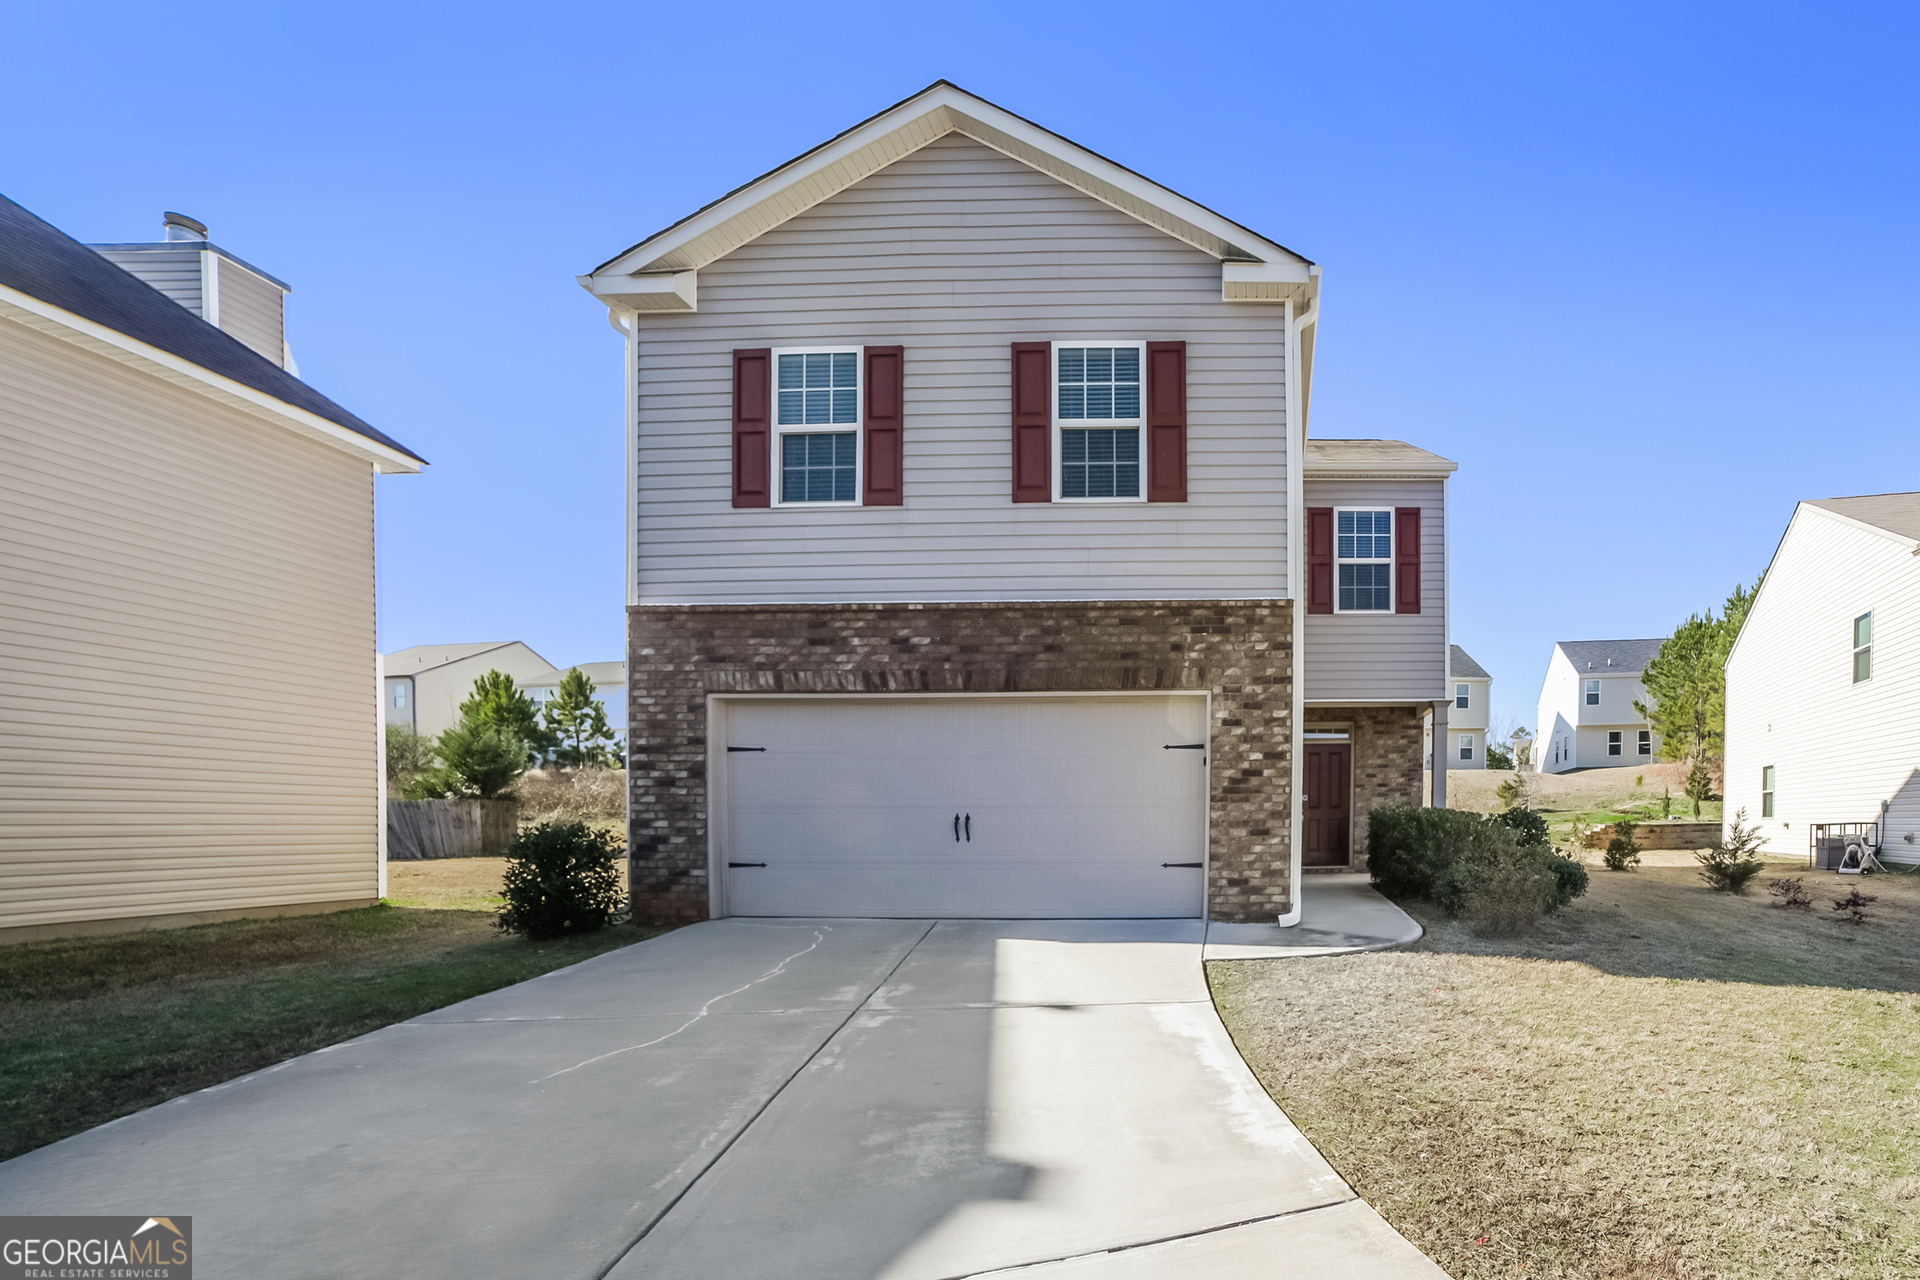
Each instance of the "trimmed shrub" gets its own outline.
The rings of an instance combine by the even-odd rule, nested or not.
[[[577,822],[544,822],[520,835],[509,849],[502,893],[505,901],[495,923],[505,932],[522,934],[536,941],[597,931],[618,920],[623,910],[618,860],[622,850],[619,835]]]
[[[1545,847],[1550,845],[1549,826],[1544,815],[1525,807],[1516,806],[1492,816],[1490,822],[1514,831],[1520,845]]]
[[[1382,806],[1369,814],[1368,869],[1374,885],[1389,896],[1431,897],[1436,880],[1478,841],[1488,824],[1478,815],[1467,811],[1407,806]]]

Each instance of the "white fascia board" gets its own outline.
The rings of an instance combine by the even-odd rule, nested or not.
[[[665,311],[688,312],[697,311],[697,269],[640,275],[591,275],[577,277],[578,282],[598,299],[610,305],[637,311]]]
[[[902,150],[901,155],[950,132],[963,132],[986,145],[995,146],[994,133],[1026,146],[1092,178],[1268,262],[1307,265],[1296,254],[1174,192],[966,92],[944,83],[870,120],[829,143],[768,174],[634,248],[592,273],[592,277],[633,275],[791,187],[800,185],[869,147],[932,116],[932,135]],[[874,165],[873,172],[900,157],[892,154]],[[1075,186],[1070,175],[1049,175]],[[1111,204],[1095,190],[1086,192]]]
[[[212,398],[368,461],[381,473],[418,473],[427,464],[328,420],[113,329],[0,284],[0,315]]]

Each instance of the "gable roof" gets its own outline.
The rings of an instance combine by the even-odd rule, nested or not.
[[[1665,642],[1663,638],[1572,641],[1558,642],[1557,647],[1582,675],[1639,675]]]
[[[1383,439],[1332,439],[1310,438],[1306,444],[1302,473],[1308,477],[1361,476],[1380,478],[1395,476],[1446,476],[1457,470],[1458,463],[1402,441]]]
[[[1809,500],[1807,504],[1908,539],[1920,539],[1920,493],[1909,492]]]
[[[1244,301],[1279,301],[1297,295],[1302,306],[1317,294],[1317,267],[1307,258],[1125,167],[941,79],[925,89],[695,211],[598,266],[579,282],[604,301],[641,310],[694,310],[691,279],[674,280],[725,256],[793,217],[949,133],[962,133],[1227,263],[1223,296]]]
[[[1455,678],[1474,678],[1491,679],[1490,674],[1466,653],[1463,648],[1457,645],[1449,645],[1449,676]]]
[[[374,446],[368,451],[385,470],[418,471],[424,460],[240,341],[170,299],[144,281],[7,198],[0,195],[0,286],[203,370],[294,412],[282,416],[317,419],[335,429],[312,432],[338,443],[341,430]],[[42,309],[23,309],[41,320],[52,319]]]
[[[492,651],[507,648],[523,642],[478,642],[456,644],[412,646],[383,656],[383,673],[388,677],[414,675]]]

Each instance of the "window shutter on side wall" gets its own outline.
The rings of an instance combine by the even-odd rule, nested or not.
[[[733,425],[732,458],[733,507],[737,508],[770,507],[771,483],[770,452],[771,416],[771,349],[740,349],[733,352]]]
[[[1186,343],[1180,342],[1148,342],[1147,347],[1147,422],[1148,502],[1187,502]]]
[[[1050,457],[1052,368],[1050,343],[1043,342],[1012,343],[1011,351],[1012,445],[1012,502],[1050,502],[1053,488]]]
[[[1334,532],[1333,507],[1309,507],[1307,513],[1307,613],[1312,614],[1330,614],[1334,612]]]
[[[903,347],[868,347],[864,348],[866,409],[864,439],[864,505],[903,505]]]
[[[1395,509],[1395,526],[1394,531],[1396,599],[1395,612],[1401,614],[1419,614],[1421,610],[1421,508],[1401,507]]]

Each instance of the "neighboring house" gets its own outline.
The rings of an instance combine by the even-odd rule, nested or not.
[[[544,683],[558,683],[554,666],[522,642],[482,642],[457,644],[416,646],[384,655],[382,662],[385,691],[385,717],[388,724],[403,724],[426,736],[436,736],[459,721],[459,706],[473,694],[474,682],[495,669],[513,678],[517,686],[527,691]]]
[[[0,940],[364,906],[382,895],[383,785],[375,624],[374,476],[419,471],[423,460],[294,377],[278,349],[230,308],[221,327],[13,203],[0,197],[0,585],[6,600],[0,650]],[[278,332],[281,292],[256,300]]]
[[[1445,460],[1401,442],[1307,440],[1319,268],[1282,245],[943,81],[640,242],[582,279],[628,337],[631,850],[636,914],[678,920],[730,915],[1297,918],[1302,867],[1354,865],[1371,805],[1422,802],[1422,725],[1447,715]]]
[[[1647,663],[1655,657],[1664,642],[1663,638],[1559,642],[1555,647],[1538,704],[1537,736],[1534,747],[1537,773],[1559,773],[1574,769],[1643,766],[1658,761],[1661,740],[1634,705],[1648,700],[1641,676]]]
[[[1448,738],[1445,755],[1448,769],[1485,769],[1491,681],[1490,675],[1457,644],[1449,647],[1449,676],[1454,697],[1448,716]]]
[[[1920,558],[1920,492],[1801,501],[1789,522],[1726,664],[1725,815],[1729,821],[1741,810],[1758,826],[1770,853],[1805,856],[1813,824],[1877,824],[1882,861],[1920,863]]]
[[[624,745],[627,734],[627,703],[628,663],[616,661],[578,664],[578,669],[593,683],[596,701],[604,707],[609,727],[613,730],[616,740]],[[559,682],[568,672],[556,669],[538,685],[528,690],[530,696],[541,708],[557,694]]]

